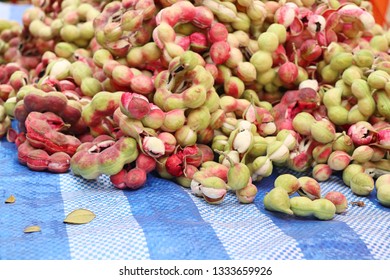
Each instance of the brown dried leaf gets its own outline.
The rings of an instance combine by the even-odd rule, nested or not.
[[[24,229],[24,233],[28,233],[37,232],[41,231],[41,228],[38,226],[29,226]]]
[[[15,199],[14,195],[10,195],[5,201],[5,203],[10,203],[8,204],[13,203],[16,201],[16,197]]]
[[[85,224],[91,222],[96,216],[92,211],[85,209],[78,209],[73,211],[67,215],[64,221],[64,223],[73,224]]]

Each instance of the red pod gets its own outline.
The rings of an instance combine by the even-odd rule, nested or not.
[[[165,164],[166,169],[169,174],[175,177],[179,177],[183,175],[184,162],[182,153],[177,153],[170,156],[169,156]]]
[[[228,31],[224,24],[220,23],[214,23],[208,31],[207,35],[210,42],[213,43],[221,41],[226,41],[228,36]]]
[[[204,6],[197,6],[195,10],[195,14],[192,20],[192,23],[196,26],[200,28],[204,28],[205,29],[210,27],[214,21],[214,16],[212,11],[206,7]],[[181,2],[180,0],[179,4]]]
[[[127,173],[125,177],[125,183],[127,187],[133,190],[139,189],[140,188],[146,183],[147,179],[147,175],[145,171],[146,170],[141,169],[136,167],[137,168],[130,169]]]
[[[215,156],[214,157],[214,153],[212,149],[209,145],[201,144],[197,144],[197,146],[200,150],[202,154],[202,162],[213,161]]]
[[[230,45],[225,41],[220,41],[213,44],[210,49],[210,56],[213,62],[218,65],[218,64],[222,64],[226,62],[230,56]]]
[[[110,176],[110,180],[111,182],[116,188],[120,189],[124,189],[127,187],[125,182],[125,178],[127,174],[127,171],[124,169],[123,169],[118,173]]]
[[[321,188],[319,183],[314,179],[310,177],[304,176],[303,177],[299,177],[298,180],[300,184],[300,188],[298,190],[298,194],[301,196],[305,196],[311,199],[312,200],[321,198]]]
[[[306,60],[311,62],[317,60],[322,54],[322,49],[320,45],[318,44],[317,40],[311,39],[304,42],[303,42],[300,48],[300,53],[302,58]]]
[[[18,136],[18,134],[16,130],[14,130],[11,126],[7,131],[6,138],[8,142],[13,143],[15,142]]]
[[[25,142],[27,138],[26,139],[26,134],[24,132],[20,132],[15,139],[15,143],[16,147],[18,147]]]
[[[144,96],[139,94],[127,92],[124,92],[121,96],[120,106],[122,113],[131,118],[139,120],[146,116],[150,111],[150,108],[148,99]]]
[[[28,141],[23,141],[18,147],[18,160],[22,165],[26,165],[27,163],[27,157],[30,152],[34,150],[34,147],[31,146]]]
[[[286,56],[286,52],[285,48],[283,44],[279,44],[279,45],[275,51],[272,54],[273,63],[273,67],[275,67],[284,63]]]
[[[293,63],[288,61],[279,67],[278,72],[279,77],[282,82],[286,84],[290,84],[294,82],[297,79],[298,75],[298,66]]]
[[[363,145],[367,145],[373,141],[374,139],[374,134],[372,125],[370,123],[363,121],[361,121],[354,124],[349,127],[347,132],[348,136],[350,136],[354,144],[354,145],[358,146]]]
[[[48,153],[45,151],[40,149],[36,149],[31,151],[27,154],[26,163],[28,167],[29,168],[35,171],[44,171],[48,166],[50,161],[50,157]]]
[[[308,169],[309,168],[311,163],[312,163],[312,159],[310,155],[305,151],[295,151],[290,153],[290,156],[287,162],[288,167],[298,172],[302,172]]]
[[[157,137],[161,140],[163,141],[165,148],[165,155],[169,155],[173,153],[176,147],[177,143],[177,141],[175,137],[172,133],[168,132],[161,132]]]
[[[58,152],[54,153],[50,156],[48,165],[47,167],[48,171],[55,173],[64,173],[68,171],[70,167],[70,163],[71,157],[67,154],[63,152]]]
[[[336,207],[336,213],[342,213],[346,211],[348,207],[348,204],[347,199],[344,194],[341,193],[336,191],[331,191],[325,195],[325,199],[327,199],[331,201]]]
[[[136,167],[145,170],[146,173],[148,173],[152,171],[156,168],[156,162],[155,158],[152,157],[142,153],[140,153],[137,158],[136,161]]]
[[[200,53],[204,52],[209,48],[207,38],[205,34],[200,32],[194,32],[189,36],[190,42],[190,46],[192,51]]]
[[[154,89],[154,84],[152,79],[146,75],[140,74],[142,75],[137,75],[132,78],[131,80],[131,84],[130,86],[133,91],[140,94],[145,95],[149,94],[153,92],[155,88]]]
[[[199,167],[203,161],[202,158],[202,152],[198,147],[197,145],[192,145],[190,146],[186,146],[183,150],[182,155],[183,153],[183,159],[184,159],[186,164],[189,164],[195,166],[195,167]]]
[[[184,51],[189,50],[191,43],[191,41],[190,36],[176,36],[175,43],[181,47],[182,47]]]

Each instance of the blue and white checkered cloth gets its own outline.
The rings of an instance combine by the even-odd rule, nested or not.
[[[329,221],[293,217],[265,210],[263,204],[264,195],[272,188],[276,173],[258,183],[258,195],[253,204],[245,205],[239,204],[234,194],[229,194],[221,205],[209,205],[203,200],[191,194],[190,190],[169,181],[150,175],[146,185],[137,191],[123,191],[114,188],[106,175],[90,181],[75,176],[70,173],[58,174],[31,171],[18,163],[16,146],[2,138],[0,145],[0,260],[131,260],[198,260],[237,260],[241,259],[254,260],[390,260],[390,209],[382,206],[377,202],[375,190],[369,197],[356,197],[337,175],[330,180],[321,184],[323,194],[333,190],[342,192],[349,201],[359,200],[365,202],[365,207],[350,206],[347,212]],[[87,208],[97,215],[91,223],[82,225],[71,225],[63,223],[65,216],[77,208]],[[20,13],[6,5],[0,4],[1,18],[20,19]],[[39,225],[42,231],[31,234],[23,233],[24,228],[30,225]],[[3,203],[12,193],[17,199],[12,205]],[[292,171],[279,170],[280,174]]]

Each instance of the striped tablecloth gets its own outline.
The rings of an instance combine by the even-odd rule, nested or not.
[[[152,259],[157,260],[235,259],[266,260],[373,260],[390,260],[390,209],[381,206],[377,201],[375,190],[369,197],[355,197],[338,176],[333,176],[331,180],[321,184],[323,195],[332,190],[343,192],[349,201],[359,200],[365,203],[364,207],[350,206],[347,212],[329,221],[293,217],[264,210],[263,201],[265,194],[272,188],[276,173],[257,184],[259,192],[255,202],[249,205],[241,205],[231,193],[221,205],[209,205],[186,189],[174,183],[150,175],[147,184],[137,191],[123,191],[115,189],[110,183],[108,177],[102,176],[94,181],[88,181],[70,174],[54,174],[43,172],[33,172],[18,163],[15,145],[2,139],[0,143],[0,260],[29,260],[34,259],[53,260],[125,260],[129,259],[140,260]],[[91,223],[82,225],[71,225],[63,223],[65,216],[77,208],[87,208],[97,215]],[[0,17],[19,20],[23,7],[12,8],[0,3]],[[23,232],[24,228],[31,225],[41,226],[41,232],[27,234]],[[3,203],[12,193],[17,201],[11,205]],[[279,169],[279,173],[291,172]]]

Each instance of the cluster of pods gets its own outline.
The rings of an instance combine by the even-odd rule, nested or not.
[[[343,181],[356,195],[369,195],[378,181],[381,187],[379,202],[390,205],[390,144],[390,33],[374,22],[370,1],[354,0],[288,0],[272,1],[250,0],[197,0],[191,1],[169,0],[32,0],[33,6],[25,11],[21,24],[0,20],[0,136],[17,145],[19,162],[36,171],[71,172],[88,180],[93,180],[104,174],[109,176],[113,185],[120,189],[137,189],[145,185],[150,172],[191,189],[193,193],[211,204],[220,204],[230,190],[242,204],[254,202],[261,179],[271,175],[274,167],[287,167],[295,171],[312,170],[312,178],[316,183],[327,180],[336,172],[342,172]],[[317,208],[328,207],[327,199],[337,206],[336,200],[311,194],[305,179],[296,179],[297,193],[311,201],[293,199],[292,205],[309,204],[316,200],[308,214],[324,219]],[[294,210],[278,207],[291,193],[277,189],[264,200],[267,209],[292,214]],[[19,129],[10,128],[13,118]],[[343,194],[333,194],[337,199]]]

